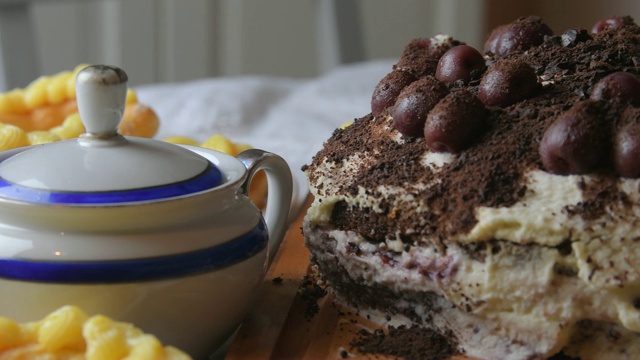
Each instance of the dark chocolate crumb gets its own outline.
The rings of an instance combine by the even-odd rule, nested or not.
[[[559,254],[563,256],[567,256],[571,254],[572,252],[572,245],[570,241],[566,240],[559,245],[557,247]]]
[[[327,293],[326,289],[318,285],[314,277],[310,275],[305,275],[299,287],[298,292],[299,296],[305,301],[305,318],[310,321],[319,311],[318,300],[325,296]]]
[[[429,359],[434,360],[445,360],[458,353],[456,346],[446,339],[454,338],[451,336],[445,336],[435,331],[428,329],[416,327],[407,328],[402,326],[398,327],[389,327],[386,332],[380,329],[370,332],[365,330],[360,332],[360,336],[353,340],[350,344],[354,351],[363,354],[381,354],[397,356],[407,360]]]

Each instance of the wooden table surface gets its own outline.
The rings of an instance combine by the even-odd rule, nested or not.
[[[304,298],[298,290],[309,268],[309,251],[304,247],[301,226],[304,215],[312,200],[308,199],[287,232],[274,261],[263,282],[257,304],[239,329],[227,351],[225,359],[230,360],[265,359],[295,359],[306,360],[329,359],[342,359],[345,355],[350,359],[388,359],[389,357],[378,355],[363,355],[352,353],[349,344],[363,327],[370,331],[376,327],[363,318],[349,312],[335,303],[331,295],[326,295],[318,300],[318,312],[312,317],[307,316],[306,308],[310,300]],[[463,360],[463,357],[455,357],[450,360]]]

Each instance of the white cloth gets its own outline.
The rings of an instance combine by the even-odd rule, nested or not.
[[[301,167],[309,163],[313,155],[322,147],[323,143],[339,125],[369,113],[372,92],[379,80],[391,70],[392,63],[388,61],[377,61],[339,67],[323,76],[311,79],[298,79],[249,76],[233,78],[213,78],[181,83],[146,85],[135,88],[139,101],[152,107],[160,117],[160,128],[155,138],[163,139],[173,136],[186,136],[202,142],[215,133],[225,135],[234,142],[245,143],[282,156],[290,165],[296,187],[292,208],[297,210],[309,192]]]

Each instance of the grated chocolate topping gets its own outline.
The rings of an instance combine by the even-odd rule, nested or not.
[[[380,329],[370,332],[363,329],[357,338],[352,341],[351,346],[360,353],[365,354],[371,353],[398,356],[406,360],[418,360],[422,359],[437,360],[446,360],[459,353],[455,346],[450,340],[453,335],[445,336],[427,328],[413,327],[409,328],[401,326],[399,327],[389,327],[387,331]]]
[[[336,130],[308,168],[311,182],[318,183],[312,170],[324,161],[339,163],[356,153],[378,151],[375,162],[362,171],[352,183],[343,184],[339,192],[345,194],[357,194],[359,185],[372,192],[379,185],[402,186],[424,182],[435,176],[440,180],[439,184],[426,190],[415,190],[414,197],[423,202],[432,210],[428,215],[416,213],[409,205],[382,214],[372,213],[350,217],[350,209],[344,204],[335,207],[333,219],[339,228],[357,230],[371,235],[371,241],[381,241],[388,229],[416,229],[418,235],[429,235],[443,240],[452,235],[469,231],[476,223],[474,211],[479,206],[499,207],[514,205],[527,191],[523,175],[530,170],[544,170],[538,150],[544,132],[557,117],[567,111],[576,103],[588,99],[596,82],[612,72],[623,71],[638,75],[640,60],[640,29],[630,18],[620,27],[606,30],[597,34],[590,34],[582,29],[574,29],[557,36],[547,36],[542,44],[524,51],[515,51],[498,59],[487,59],[489,69],[497,62],[525,62],[534,69],[541,85],[532,95],[511,105],[487,107],[489,130],[477,133],[477,140],[434,174],[432,170],[420,164],[420,160],[428,150],[424,138],[402,137],[393,127],[393,121],[385,110],[380,116],[367,115],[356,120],[352,126]],[[618,192],[616,185],[619,177],[606,162],[589,175],[594,181],[584,182],[582,189],[585,200],[582,204],[567,209],[569,214],[593,218],[599,217],[612,202],[625,202],[624,196]],[[612,134],[628,104],[610,100],[599,109],[600,116]],[[459,82],[448,85],[451,92],[463,90],[478,94],[479,79],[466,84]],[[410,67],[403,58],[395,68]],[[402,144],[394,140],[398,135],[403,138]],[[424,74],[412,67],[412,74]]]

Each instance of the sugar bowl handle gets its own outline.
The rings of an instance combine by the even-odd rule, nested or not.
[[[238,154],[237,158],[244,164],[248,171],[248,176],[241,189],[247,197],[248,195],[251,182],[256,172],[264,169],[267,175],[268,191],[266,210],[264,215],[269,235],[268,260],[268,265],[271,264],[280,245],[287,227],[291,203],[293,187],[291,171],[285,160],[281,157],[272,153],[257,149],[249,149]]]

